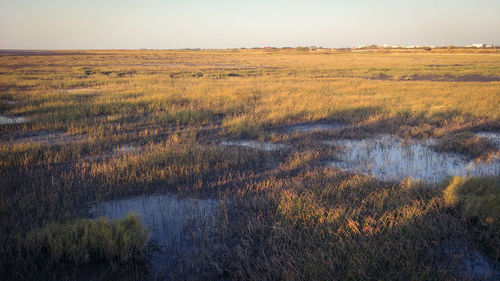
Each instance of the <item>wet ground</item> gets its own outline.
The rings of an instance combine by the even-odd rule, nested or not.
[[[500,174],[500,157],[494,157],[486,161],[478,161],[456,153],[438,152],[433,147],[436,143],[436,139],[416,140],[404,140],[392,135],[386,134],[367,139],[336,139],[329,141],[324,141],[323,144],[330,146],[336,151],[337,159],[325,162],[329,166],[342,169],[348,171],[369,174],[385,181],[398,181],[409,178],[437,183],[451,176],[492,176]],[[345,125],[338,123],[303,123],[284,127],[280,130],[287,133],[324,132],[344,129]],[[230,140],[220,142],[219,145],[245,147],[265,151],[279,151],[288,148],[284,144],[251,140]],[[488,132],[478,132],[479,136],[487,138],[500,148],[500,133]]]
[[[317,140],[317,142],[330,147],[336,151],[337,159],[325,162],[328,166],[354,172],[366,173],[385,181],[398,181],[408,178],[437,183],[453,175],[474,176],[496,175],[500,174],[500,158],[489,162],[477,162],[459,154],[438,152],[432,148],[437,141],[433,139],[421,140],[404,140],[392,135],[383,134],[369,139],[334,139],[326,141]],[[197,256],[194,251],[200,251],[200,244],[207,246],[208,236],[214,231],[218,200],[183,198],[176,195],[152,195],[154,196],[137,197],[103,202],[93,206],[90,211],[94,217],[103,216],[113,220],[125,217],[130,212],[140,214],[143,225],[151,231],[151,243],[159,246],[157,251],[153,251],[151,261],[155,276],[168,276],[180,268],[191,257]],[[490,261],[479,253],[466,253],[459,250],[449,250],[447,255],[460,257],[459,270],[467,274],[465,278],[497,280],[498,271],[491,266]],[[51,131],[20,133],[5,141],[12,143],[34,143],[52,145],[60,145],[84,141],[88,138],[82,135],[72,135],[65,132]],[[340,131],[348,125],[332,122],[309,122],[282,127],[277,131],[285,134]],[[252,140],[227,140],[217,143],[222,146],[237,147],[273,152],[292,148],[290,144],[267,142]],[[132,144],[121,144],[107,154],[90,156],[83,160],[102,159],[130,153],[137,153],[145,148]],[[488,132],[478,132],[478,136],[487,138],[498,147],[500,147],[500,133]],[[0,117],[9,122],[4,124],[17,124],[28,121],[23,117]],[[210,247],[216,247],[213,243]]]
[[[167,275],[177,269],[194,251],[199,250],[198,243],[206,243],[209,235],[215,226],[215,219],[218,201],[214,199],[202,199],[182,198],[175,195],[152,195],[154,196],[136,197],[99,203],[91,208],[91,214],[96,217],[104,217],[114,220],[122,218],[132,212],[140,215],[142,223],[151,231],[150,241],[154,244],[159,246],[160,250],[153,252],[151,260],[153,268],[154,274],[162,276]],[[197,237],[201,233],[204,237]]]

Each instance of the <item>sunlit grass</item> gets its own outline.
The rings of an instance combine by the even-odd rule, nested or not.
[[[205,264],[188,264],[198,279],[306,280],[405,279],[461,279],[460,271],[444,261],[446,244],[469,243],[498,262],[498,178],[469,179],[455,178],[437,184],[409,181],[387,183],[367,176],[325,168],[323,160],[336,156],[334,150],[320,145],[317,134],[282,134],[281,126],[304,122],[331,121],[350,126],[340,133],[325,133],[321,136],[358,138],[379,133],[396,134],[404,138],[437,138],[436,150],[461,153],[474,158],[487,159],[499,151],[490,140],[475,136],[477,131],[500,131],[500,81],[479,81],[484,77],[500,77],[500,52],[496,49],[483,52],[472,50],[434,50],[429,52],[404,50],[347,52],[334,50],[314,53],[303,50],[128,51],[124,50],[77,52],[53,56],[0,55],[0,116],[27,116],[28,123],[0,125],[0,279],[17,280],[40,274],[48,279],[55,279],[46,268],[77,264],[84,267],[91,262],[117,264],[144,254],[145,233],[135,217],[115,222],[87,219],[89,206],[96,201],[141,194],[178,192],[194,196],[220,197],[224,199],[218,211],[217,238],[223,246],[201,258]],[[247,147],[223,146],[219,142],[239,138],[283,142],[283,151],[259,151]],[[17,142],[34,132],[65,134],[78,137],[79,142],[47,143]],[[119,147],[134,147],[133,151],[120,151]],[[459,81],[465,77],[480,79],[476,81]]]

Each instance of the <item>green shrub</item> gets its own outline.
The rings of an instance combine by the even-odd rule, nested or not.
[[[81,219],[74,221],[62,223],[50,223],[41,228],[30,231],[26,236],[18,239],[18,249],[24,252],[24,254],[37,260],[46,262],[52,265],[56,265],[63,263],[78,265],[82,264],[102,262],[103,261],[109,264],[115,264],[122,263],[144,257],[149,235],[148,231],[141,225],[139,215],[129,214],[125,218],[111,222],[105,218],[93,219]]]

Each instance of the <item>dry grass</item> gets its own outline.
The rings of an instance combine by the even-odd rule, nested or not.
[[[36,260],[25,258],[15,245],[29,242],[24,233],[45,239],[51,228],[65,230],[74,220],[89,216],[88,207],[95,201],[127,196],[175,191],[195,196],[226,197],[219,209],[218,238],[223,246],[210,256],[197,258],[186,272],[187,279],[282,279],[286,280],[357,279],[461,279],[461,272],[445,261],[443,248],[446,243],[473,241],[482,250],[496,241],[490,237],[498,236],[498,228],[482,225],[488,220],[477,206],[497,203],[490,193],[461,193],[464,187],[484,186],[479,182],[454,180],[443,197],[442,191],[448,183],[434,185],[413,182],[383,183],[368,177],[323,168],[321,161],[335,152],[316,144],[317,134],[285,135],[278,130],[284,125],[322,120],[343,122],[352,126],[331,136],[355,138],[377,133],[389,133],[418,138],[436,137],[442,139],[438,149],[463,153],[475,157],[497,152],[487,140],[474,137],[472,131],[500,131],[500,81],[500,52],[494,49],[485,53],[473,50],[382,50],[309,52],[297,49],[286,50],[140,51],[70,51],[48,56],[9,54],[0,54],[0,116],[28,116],[28,123],[0,125],[0,280],[39,275],[41,279],[58,279]],[[218,146],[219,141],[240,137],[283,142],[289,147],[283,151],[265,152],[246,148]],[[79,142],[63,139],[58,143],[43,142],[33,143],[17,141],[19,137],[31,133],[70,136]],[[77,280],[81,269],[75,268],[64,279]],[[468,218],[478,216],[481,223],[476,227],[458,213]],[[127,146],[137,148],[129,152],[119,150]],[[12,260],[23,262],[12,269]],[[480,232],[480,241],[470,238]],[[489,255],[498,262],[498,253]]]

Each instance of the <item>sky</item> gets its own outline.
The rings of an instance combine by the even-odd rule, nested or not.
[[[214,0],[208,1],[192,0],[0,0],[0,49],[151,49],[212,48],[324,46],[332,48],[362,46],[371,44],[384,45],[442,45],[464,46],[474,43],[500,45],[500,0],[494,0],[371,0],[329,0],[252,0]]]

